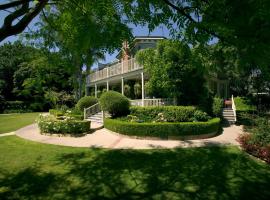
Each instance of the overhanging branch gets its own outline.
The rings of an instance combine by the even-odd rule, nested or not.
[[[50,0],[39,0],[37,4],[32,8],[30,10],[29,5],[29,1],[31,0],[24,0],[24,4],[20,4],[22,5],[21,8],[20,8],[9,15],[5,18],[4,23],[0,30],[0,42],[9,36],[17,34],[22,32],[28,25],[40,12],[45,6],[48,2]],[[19,22],[14,25],[12,25],[12,24],[16,18],[20,17],[23,16],[19,21]]]

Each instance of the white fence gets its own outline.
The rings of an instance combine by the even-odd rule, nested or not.
[[[164,99],[158,98],[156,99],[147,99],[141,100],[143,99],[130,100],[132,106],[162,106],[175,105],[175,101],[172,99]]]
[[[95,72],[91,73],[87,78],[87,83],[93,82],[107,78],[117,75],[118,75],[134,71],[140,69],[144,68],[138,64],[134,58],[132,59],[130,59],[121,63],[118,63],[111,66]]]

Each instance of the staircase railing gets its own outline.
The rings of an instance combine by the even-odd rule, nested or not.
[[[232,108],[234,116],[234,117],[235,123],[237,118],[236,115],[236,108],[233,95],[232,95],[231,99],[232,103]]]
[[[86,119],[90,116],[95,114],[101,112],[101,109],[99,103],[97,103],[88,108],[84,108],[84,119]]]

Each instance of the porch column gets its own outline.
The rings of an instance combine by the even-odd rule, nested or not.
[[[97,84],[95,84],[95,96],[97,99]]]
[[[145,94],[144,89],[144,72],[141,72],[141,79],[142,93],[142,106],[144,106],[144,97],[145,99],[144,94]]]
[[[107,91],[109,91],[109,81],[107,81]]]
[[[122,59],[121,68],[121,72],[123,75],[124,71],[124,59]]]
[[[86,86],[85,89],[85,96],[89,96],[89,90],[90,88]]]
[[[123,96],[124,94],[124,79],[125,78],[121,77],[121,90]]]

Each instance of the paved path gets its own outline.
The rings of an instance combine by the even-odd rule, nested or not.
[[[82,137],[67,137],[51,136],[41,135],[38,128],[37,124],[33,124],[23,128],[16,131],[16,135],[23,138],[34,141],[43,143],[59,145],[77,147],[107,148],[116,149],[142,149],[165,148],[188,147],[197,147],[215,145],[238,145],[236,139],[241,132],[242,134],[242,126],[233,126],[224,128],[223,133],[219,136],[207,139],[193,140],[187,140],[183,141],[177,140],[150,140],[136,139],[130,138],[126,136],[116,134],[104,128]]]
[[[10,133],[6,133],[0,134],[0,137],[8,136],[13,135],[15,135],[15,132],[8,132]]]

